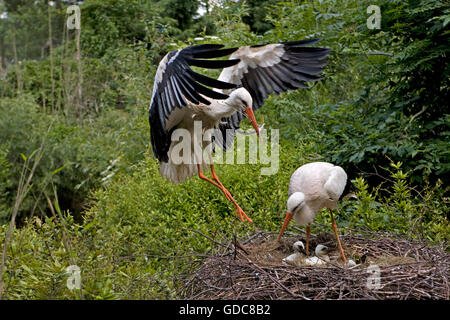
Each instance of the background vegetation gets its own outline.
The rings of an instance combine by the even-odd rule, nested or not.
[[[447,0],[380,0],[373,2],[381,8],[381,29],[367,29],[367,2],[354,0],[266,1],[221,1],[215,4],[209,1],[89,0],[81,4],[81,33],[66,27],[66,8],[77,1],[0,1],[0,154],[0,247],[2,251],[0,286],[0,297],[7,299],[111,299],[176,298],[177,275],[188,272],[211,247],[211,242],[252,234],[259,229],[277,231],[281,224],[290,175],[299,166],[309,161],[322,160],[342,165],[349,173],[358,190],[359,202],[342,204],[337,222],[343,232],[354,232],[361,229],[395,232],[409,239],[426,239],[432,243],[448,242],[450,233],[448,199],[449,153],[448,64],[450,8]],[[219,192],[196,178],[179,185],[170,184],[159,176],[159,165],[151,153],[147,118],[153,78],[159,60],[170,50],[198,43],[222,43],[229,46],[294,40],[321,37],[320,45],[333,49],[323,79],[309,88],[269,98],[256,117],[264,117],[267,128],[280,128],[280,170],[275,176],[260,176],[261,165],[218,165],[218,174],[254,223],[243,223],[235,217],[233,208]],[[66,267],[74,264],[81,268],[82,290],[68,290]],[[312,232],[329,231],[329,217],[325,214],[319,216]]]

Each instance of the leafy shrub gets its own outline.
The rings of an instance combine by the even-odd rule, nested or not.
[[[324,120],[318,127],[323,134],[319,135],[318,152],[337,163],[349,167],[356,165],[360,170],[373,172],[375,166],[388,166],[387,156],[394,161],[401,161],[415,183],[422,185],[435,182],[440,178],[444,184],[448,185],[449,159],[449,110],[444,108],[449,89],[448,44],[448,32],[445,27],[448,16],[448,6],[442,1],[383,1],[381,7],[383,24],[380,32],[367,30],[363,17],[360,21],[360,39],[370,51],[380,50],[388,53],[380,57],[368,57],[368,62],[373,64],[365,78],[365,87],[358,97],[330,106],[325,106]]]
[[[94,125],[87,120],[81,122],[71,121],[62,116],[56,114],[50,115],[38,111],[38,107],[29,95],[12,99],[8,98],[0,100],[0,112],[5,116],[0,119],[0,139],[9,143],[6,158],[11,164],[6,201],[7,206],[12,207],[17,187],[19,182],[23,159],[21,155],[28,156],[44,142],[44,153],[33,179],[33,186],[21,209],[24,215],[36,214],[45,215],[48,207],[45,196],[55,185],[60,195],[60,199],[63,209],[70,208],[78,215],[81,211],[91,188],[97,188],[109,182],[115,173],[121,170],[128,170],[128,164],[142,158],[145,147],[147,131],[145,117],[140,121],[129,121],[129,116],[122,111],[118,110],[103,113]]]
[[[450,238],[450,224],[447,218],[449,214],[448,199],[444,196],[445,190],[441,189],[441,182],[433,186],[426,186],[422,191],[410,186],[408,173],[402,171],[402,163],[390,163],[391,169],[386,169],[389,174],[389,178],[383,178],[390,184],[382,183],[371,189],[363,177],[355,178],[355,184],[359,200],[353,208],[348,208],[339,219],[343,225],[352,228],[360,227],[368,230],[392,232],[403,235],[410,239],[423,239],[434,242],[448,242]]]
[[[2,221],[8,214],[10,207],[8,206],[9,202],[8,203],[9,192],[8,190],[11,184],[11,168],[12,164],[7,159],[8,150],[4,144],[0,144],[0,221]]]

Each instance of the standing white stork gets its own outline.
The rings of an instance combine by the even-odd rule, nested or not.
[[[287,213],[277,241],[280,241],[281,237],[292,218],[300,225],[306,225],[306,253],[308,254],[309,248],[310,226],[318,212],[323,208],[329,208],[331,216],[332,225],[344,263],[347,262],[340,240],[337,229],[332,210],[337,208],[338,201],[344,198],[357,198],[351,190],[353,186],[345,171],[340,167],[330,163],[324,162],[312,162],[299,167],[291,176],[288,193],[289,197],[287,201]]]
[[[225,149],[232,145],[234,139],[235,131],[246,114],[259,136],[259,128],[252,111],[261,106],[268,95],[274,92],[278,94],[285,91],[308,87],[305,82],[321,80],[319,76],[327,62],[325,60],[331,50],[323,48],[304,47],[320,40],[313,39],[265,45],[247,46],[238,48],[224,49],[222,45],[210,44],[197,45],[169,52],[161,61],[156,72],[149,114],[151,142],[154,155],[160,162],[160,174],[175,183],[182,182],[195,174],[219,188],[236,207],[241,220],[252,221],[240,207],[216,175],[211,155],[212,150],[207,151],[209,159],[204,159],[203,153],[199,156],[195,150],[203,150],[211,145],[212,141]],[[179,142],[171,138],[176,129],[183,129],[191,135],[190,155],[183,154],[182,164],[172,158]],[[194,72],[189,66],[209,68],[225,68],[217,80]],[[201,129],[203,137],[198,137],[194,123],[201,120]],[[210,165],[212,180],[206,177],[202,172]],[[229,60],[204,60],[230,55]],[[210,135],[210,129],[216,130]]]

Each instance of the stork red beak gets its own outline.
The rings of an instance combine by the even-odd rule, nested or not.
[[[254,115],[253,110],[250,106],[249,108],[245,108],[245,111],[253,127],[254,128],[259,139],[261,139],[260,134],[259,127],[257,123]]]
[[[278,242],[279,242],[286,228],[289,224],[289,223],[292,218],[294,214],[287,212],[289,213],[286,213],[285,219],[279,235],[277,241]]]

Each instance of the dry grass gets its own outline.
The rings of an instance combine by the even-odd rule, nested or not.
[[[385,233],[368,233],[364,235],[344,235],[342,239],[347,258],[353,259],[358,265],[350,268],[344,266],[336,248],[334,238],[327,234],[320,234],[311,238],[311,248],[320,243],[330,247],[331,263],[324,267],[301,266],[291,266],[283,264],[282,259],[293,252],[292,245],[299,237],[286,236],[278,246],[275,242],[275,233],[260,232],[241,242],[232,241],[228,244],[220,244],[215,253],[205,258],[199,267],[190,274],[181,278],[180,295],[186,299],[397,299],[449,299],[449,275],[450,255],[446,253],[444,246],[430,246],[425,243],[408,241]],[[377,265],[380,271],[379,286],[373,286],[367,267]]]

